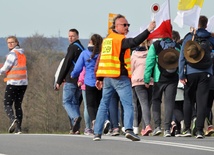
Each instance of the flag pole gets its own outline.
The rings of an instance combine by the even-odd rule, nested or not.
[[[168,2],[169,17],[171,19],[171,11],[170,11],[170,0],[167,0]],[[170,20],[171,21],[171,20]]]

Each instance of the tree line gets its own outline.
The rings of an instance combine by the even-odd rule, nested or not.
[[[69,124],[69,120],[65,110],[64,109],[62,103],[62,86],[60,91],[54,91],[53,89],[54,75],[59,63],[64,56],[65,55],[63,51],[59,51],[58,49],[59,44],[57,38],[47,38],[39,34],[35,34],[30,37],[28,37],[22,42],[21,46],[24,50],[27,58],[27,62],[28,76],[29,82],[24,98],[22,105],[23,111],[23,118],[22,131],[25,133],[60,133],[69,132],[70,128]],[[0,115],[0,133],[7,133],[10,122],[4,110],[4,102],[3,104],[4,97],[4,93],[6,85],[3,81],[4,76],[0,76],[0,88],[1,92],[0,98],[1,102]]]

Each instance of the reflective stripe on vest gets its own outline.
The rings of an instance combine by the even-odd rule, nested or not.
[[[6,78],[4,78],[4,82],[7,82],[9,80],[18,80],[25,79],[27,78],[27,74],[26,59],[25,55],[18,52],[19,51],[14,50],[15,53],[17,57],[17,65],[12,67],[11,70],[9,70],[6,74]]]
[[[121,50],[122,40],[126,37],[123,35],[112,32],[107,38],[103,40],[102,49],[100,59],[98,66],[98,68],[96,74],[97,77],[119,77],[121,72],[120,71],[121,64],[119,59]],[[131,70],[130,49],[127,49],[125,52],[124,58],[125,68],[126,68],[128,72],[128,76],[131,77]]]

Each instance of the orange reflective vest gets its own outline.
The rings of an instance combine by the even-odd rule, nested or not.
[[[12,67],[6,74],[6,78],[4,78],[4,82],[7,82],[9,80],[17,80],[26,79],[27,77],[26,61],[26,59],[25,55],[18,52],[19,51],[14,50],[15,53],[17,57],[17,65]]]
[[[120,54],[121,50],[122,41],[125,37],[125,35],[119,34],[112,32],[103,40],[102,49],[99,62],[97,71],[96,72],[96,77],[119,77],[120,75],[120,71],[121,63],[119,59]],[[126,49],[124,57],[125,68],[127,69],[128,73],[128,77],[131,78],[131,70],[130,49]]]

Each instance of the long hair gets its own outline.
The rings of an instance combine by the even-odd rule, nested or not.
[[[18,44],[16,45],[20,47],[19,42],[16,36],[9,36],[6,38],[6,42],[8,39],[14,39],[14,41]]]
[[[90,57],[87,61],[89,61],[94,58],[95,55],[100,53],[101,51],[103,38],[98,34],[93,34],[90,39],[93,45],[93,48],[92,53]]]

